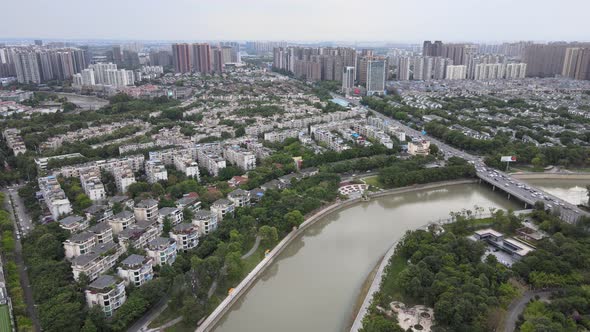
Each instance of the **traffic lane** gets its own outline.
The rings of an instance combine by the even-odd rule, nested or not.
[[[404,130],[407,136],[409,132],[410,136],[422,137],[426,137],[432,142],[441,148],[445,154],[447,153],[452,154],[463,157],[465,159],[473,161],[480,161],[481,157],[469,154],[458,149],[450,146],[435,138],[431,137],[427,135],[422,135],[422,133],[410,127],[405,125],[398,121],[384,115],[378,112],[371,110],[380,118],[386,120],[397,125]],[[544,194],[542,195],[556,199],[562,204],[567,204],[567,202],[546,193],[536,188],[535,190]],[[356,100],[352,100],[345,97],[339,96],[335,94],[331,94],[335,97],[343,98],[348,101],[358,106],[360,102]],[[514,181],[514,179],[508,175],[502,172],[497,173],[504,175],[508,181]],[[574,211],[578,213],[584,213],[575,206]],[[520,188],[516,187],[516,193],[518,193]],[[519,194],[523,195],[524,193],[521,189]],[[533,200],[528,201],[532,202]]]
[[[8,188],[8,194],[11,198],[15,209],[17,219],[17,223],[20,229],[23,234],[27,234],[29,232],[33,229],[34,225],[30,217],[27,212],[22,199],[18,194],[18,189],[21,187]]]

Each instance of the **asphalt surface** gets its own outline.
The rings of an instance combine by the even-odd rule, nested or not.
[[[533,298],[538,295],[541,300],[548,300],[552,292],[550,291],[538,290],[534,291],[530,290],[524,293],[521,297],[514,301],[510,304],[507,310],[507,314],[506,319],[504,322],[504,332],[511,332],[515,330],[518,317],[524,310],[529,301]]]
[[[22,186],[13,186],[3,190],[6,194],[10,196],[14,205],[19,229],[22,235],[26,235],[34,228],[34,224],[27,212],[22,199],[18,194],[18,190]]]
[[[485,166],[483,157],[470,154],[449,145],[431,136],[423,134],[422,132],[360,104],[360,100],[346,98],[333,93],[332,96],[338,98],[343,99],[356,106],[364,107],[369,110],[372,110],[375,115],[391,124],[398,126],[408,136],[414,138],[424,138],[435,144],[444,155],[446,159],[454,156],[462,158],[470,162],[476,167],[477,175],[479,178],[526,203],[532,207],[538,201],[542,201],[547,209],[557,212],[564,221],[570,222],[574,222],[581,216],[589,214],[576,206],[565,201],[557,197],[516,179],[504,172],[492,169]]]

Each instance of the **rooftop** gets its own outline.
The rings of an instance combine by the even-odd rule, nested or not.
[[[109,275],[101,275],[93,282],[88,286],[88,288],[96,290],[103,290],[103,289],[111,287],[117,283],[117,279],[113,276]]]

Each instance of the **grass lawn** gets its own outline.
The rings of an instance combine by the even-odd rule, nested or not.
[[[405,302],[408,301],[402,295],[401,290],[397,282],[397,278],[400,272],[405,269],[407,265],[407,261],[402,257],[396,254],[393,255],[390,261],[390,265],[386,269],[383,279],[382,279],[379,292],[383,294],[380,305],[387,308],[391,301],[398,300],[402,301],[407,304],[409,304]]]
[[[254,254],[243,260],[244,262],[244,277],[258,265],[264,258],[264,253],[266,249],[271,249],[272,251],[272,248],[267,248],[263,247],[262,242],[260,245],[254,253]]]
[[[11,331],[12,329],[12,323],[10,318],[9,309],[7,305],[1,305],[0,308],[0,331]]]
[[[167,322],[176,318],[181,315],[177,312],[178,311],[173,310],[169,307],[168,307],[158,315],[148,326],[150,328],[156,328],[166,323]]]
[[[383,186],[379,181],[378,176],[371,176],[369,177],[363,178],[366,184],[370,185],[377,188],[382,188]]]

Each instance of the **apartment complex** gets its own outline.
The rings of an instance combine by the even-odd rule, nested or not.
[[[71,204],[65,193],[61,188],[61,187],[55,176],[49,176],[45,177],[40,177],[38,180],[39,187],[45,204],[49,210],[54,220],[58,220],[60,216],[69,214],[72,210]]]
[[[136,287],[140,287],[148,281],[153,279],[153,273],[152,258],[141,255],[133,254],[123,260],[117,268],[117,275],[124,280],[126,286],[131,285]]]
[[[121,307],[126,302],[126,294],[124,281],[116,277],[108,275],[103,275],[90,284],[85,292],[86,301],[89,307],[100,306],[106,317],[109,317],[113,315],[115,310]]]
[[[169,233],[170,238],[176,241],[177,246],[177,250],[185,251],[185,252],[194,248],[198,245],[199,235],[199,231],[198,227],[190,223],[180,223],[172,228],[172,229]]]

